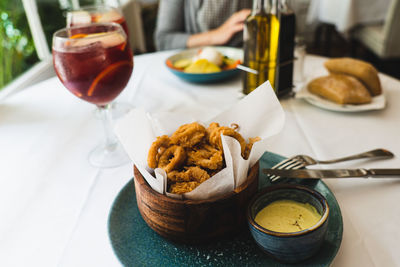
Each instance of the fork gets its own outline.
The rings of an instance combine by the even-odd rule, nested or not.
[[[287,159],[280,162],[272,167],[271,169],[298,169],[302,168],[306,166],[318,164],[329,164],[341,162],[351,160],[369,158],[374,158],[378,157],[385,158],[390,158],[395,157],[393,153],[385,149],[377,149],[373,150],[354,155],[335,159],[329,160],[318,160],[306,155],[298,155]],[[271,175],[270,174],[269,178],[271,182],[277,181],[281,176]]]

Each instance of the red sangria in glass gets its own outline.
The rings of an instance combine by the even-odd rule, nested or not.
[[[129,37],[128,29],[126,21],[120,9],[102,4],[94,5],[83,6],[77,9],[73,10],[67,12],[67,27],[72,27],[80,25],[103,22],[114,22],[120,24],[123,28],[127,36]],[[119,101],[117,100],[112,103],[110,108],[112,113],[113,117],[118,118],[130,111],[133,107],[131,104],[125,101]],[[128,45],[129,47],[129,40]]]
[[[110,113],[110,102],[114,100],[126,86],[130,78],[133,68],[133,58],[132,53],[127,44],[126,34],[120,25],[115,23],[96,23],[62,29],[53,34],[53,64],[58,77],[66,88],[77,97],[90,103],[94,104],[98,107],[104,123],[104,127],[106,134],[106,141],[90,153],[89,160],[92,165],[99,167],[114,167],[122,164],[128,161],[127,156],[119,144],[111,129],[112,123],[112,117]]]

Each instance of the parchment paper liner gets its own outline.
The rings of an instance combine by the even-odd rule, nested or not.
[[[222,126],[230,126],[233,122],[239,125],[239,132],[247,142],[249,137],[258,137],[262,139],[254,144],[248,160],[242,159],[240,144],[236,139],[228,136],[222,136],[223,145],[226,167],[209,179],[202,183],[191,192],[180,195],[166,193],[167,181],[165,172],[161,169],[152,170],[147,165],[147,154],[152,143],[157,137],[163,134],[171,135],[181,124],[194,122],[185,120],[185,114],[165,114],[161,117],[151,116],[141,109],[135,109],[116,122],[115,131],[118,137],[127,153],[151,187],[158,192],[174,198],[183,198],[197,200],[206,199],[224,194],[232,191],[246,180],[248,171],[259,159],[267,149],[267,138],[279,133],[283,127],[285,118],[284,112],[269,82],[266,82],[230,108],[205,123],[197,121],[206,127],[212,122],[217,122]]]

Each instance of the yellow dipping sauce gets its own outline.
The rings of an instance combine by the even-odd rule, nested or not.
[[[285,233],[296,232],[301,231],[310,227],[316,224],[321,218],[321,216],[316,209],[316,208],[308,203],[302,203],[290,200],[279,200],[271,203],[258,212],[255,218],[255,222],[261,226],[267,229],[272,231]]]

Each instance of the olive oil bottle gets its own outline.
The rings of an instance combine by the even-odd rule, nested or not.
[[[279,39],[279,32],[280,25],[277,5],[271,0],[253,0],[253,7],[250,16],[246,19],[244,29],[244,65],[249,67],[258,71],[258,74],[248,73],[247,71],[244,75],[243,84],[243,93],[247,94],[254,90],[261,84],[268,79],[275,90],[276,69],[278,49]]]

